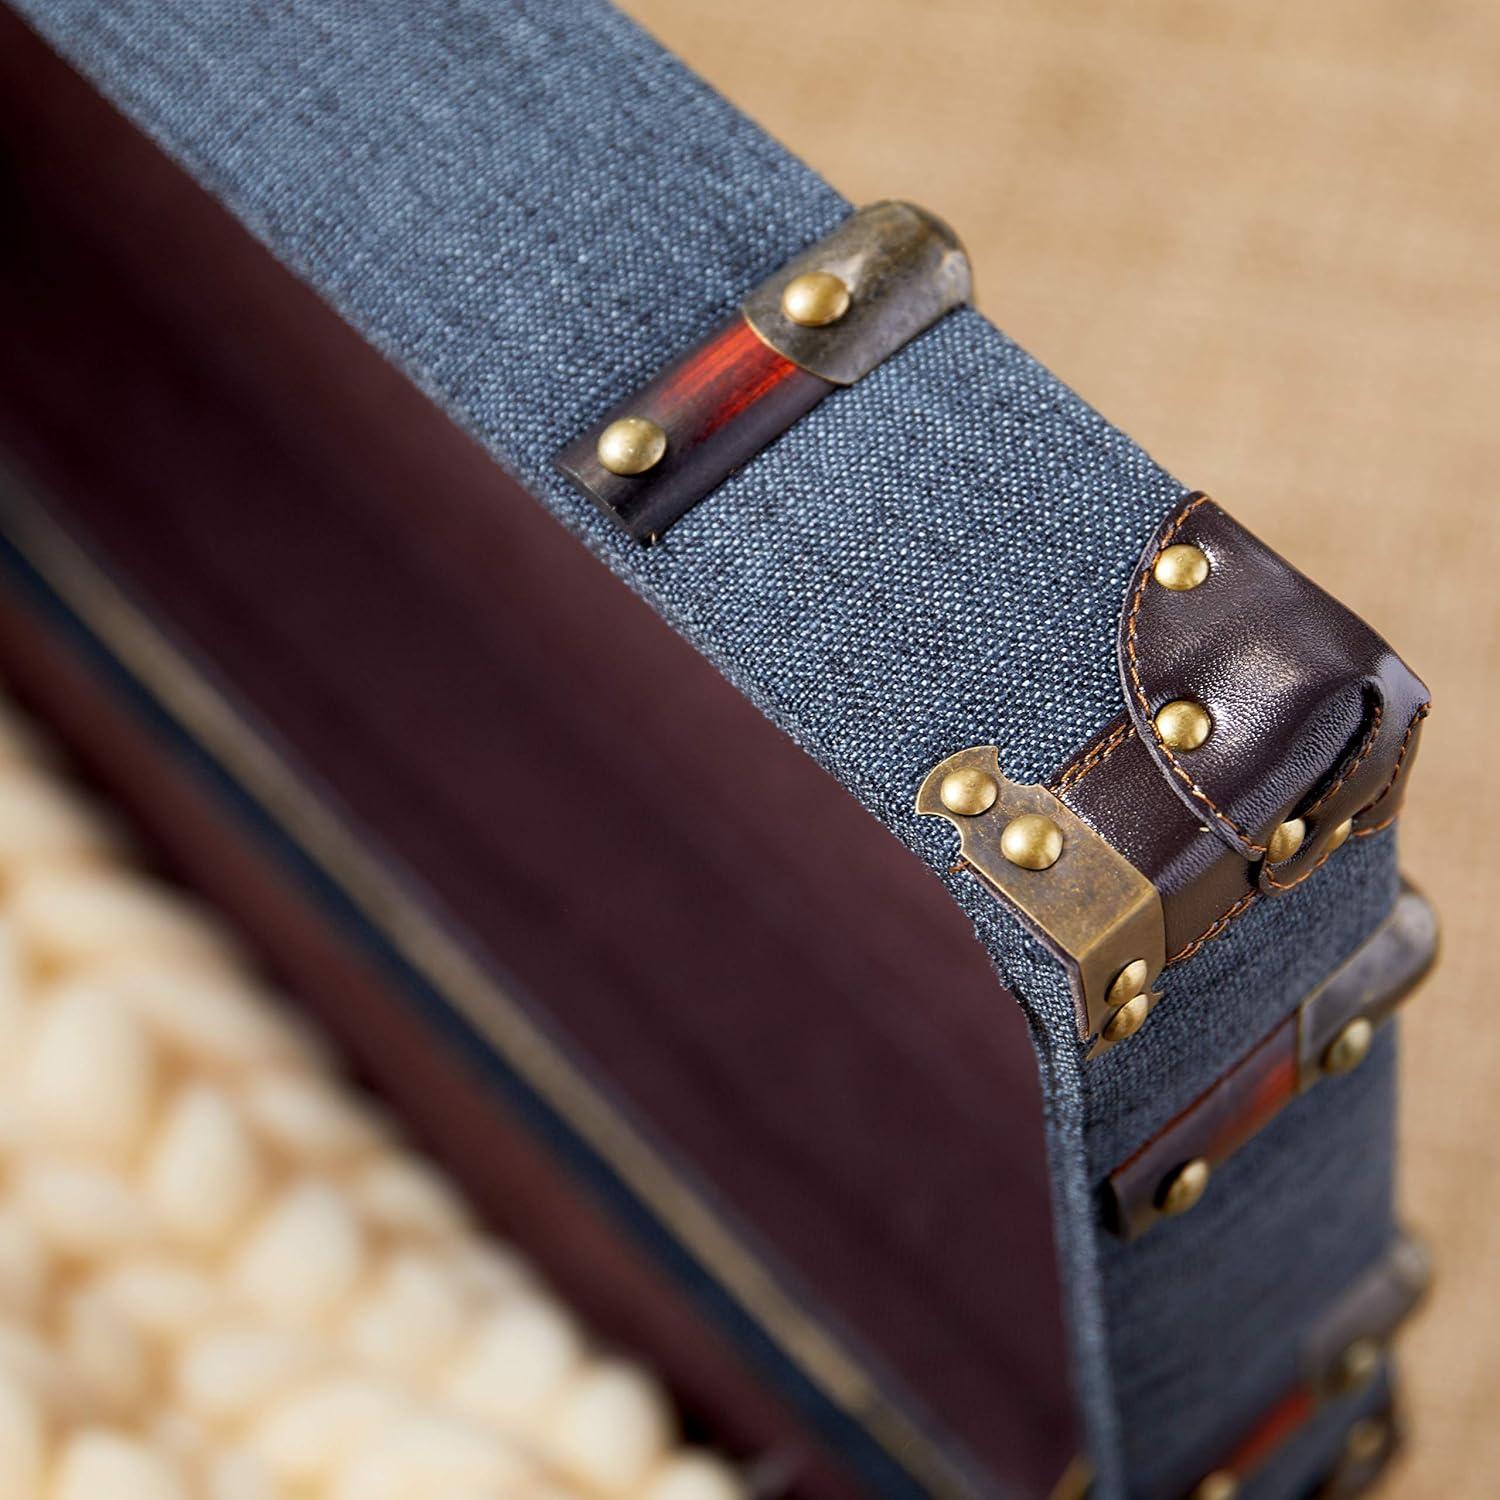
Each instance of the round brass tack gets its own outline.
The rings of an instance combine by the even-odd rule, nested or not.
[[[1331,853],[1341,847],[1349,838],[1353,830],[1353,818],[1345,820],[1336,827],[1330,837],[1327,846],[1327,852]]]
[[[1163,1215],[1176,1216],[1187,1212],[1200,1201],[1209,1184],[1211,1169],[1207,1160],[1201,1157],[1191,1160],[1176,1169],[1164,1179],[1156,1198],[1157,1207]]]
[[[847,313],[851,300],[850,292],[844,281],[830,272],[816,271],[795,276],[784,288],[781,301],[782,311],[790,320],[802,326],[821,327],[838,321]]]
[[[1157,558],[1153,571],[1157,583],[1171,591],[1189,591],[1203,583],[1209,575],[1210,565],[1207,555],[1198,547],[1188,544],[1177,544],[1165,548]]]
[[[1268,842],[1267,859],[1272,864],[1279,864],[1293,857],[1303,845],[1307,831],[1307,824],[1303,818],[1292,818],[1280,824],[1273,832]]]
[[[1375,1029],[1367,1018],[1357,1017],[1347,1023],[1336,1035],[1323,1052],[1320,1065],[1325,1074],[1336,1075],[1350,1072],[1364,1060],[1370,1051]]]
[[[1374,1338],[1360,1338],[1348,1345],[1339,1357],[1333,1376],[1333,1388],[1337,1394],[1350,1394],[1367,1386],[1378,1371],[1381,1360],[1381,1345]]]
[[[1154,721],[1157,732],[1165,745],[1172,750],[1189,751],[1201,747],[1209,737],[1213,726],[1209,712],[1194,700],[1180,699],[1168,702],[1157,711]]]
[[[1040,814],[1022,814],[1009,822],[1001,835],[1001,852],[1008,861],[1022,868],[1039,871],[1044,870],[1056,863],[1062,852],[1064,843],[1062,831],[1052,819]]]
[[[1345,1441],[1345,1456],[1350,1463],[1363,1465],[1375,1461],[1386,1449],[1390,1430],[1385,1422],[1377,1418],[1366,1418],[1357,1422],[1350,1428]]]
[[[1111,1015],[1102,1027],[1101,1035],[1106,1042],[1113,1043],[1124,1040],[1139,1030],[1151,1009],[1150,997],[1142,992],[1129,1000]]]
[[[1235,1500],[1240,1488],[1238,1478],[1228,1470],[1218,1470],[1207,1475],[1192,1492],[1189,1500]]]
[[[622,476],[633,476],[646,472],[661,461],[667,450],[667,438],[663,429],[649,418],[630,416],[611,422],[600,434],[596,449],[600,463],[610,472]]]
[[[1124,966],[1114,978],[1107,992],[1106,999],[1111,1006],[1118,1006],[1140,995],[1146,988],[1149,977],[1149,967],[1145,959],[1135,959]]]
[[[963,768],[949,772],[939,786],[939,799],[949,811],[962,816],[975,816],[989,809],[997,799],[999,788],[994,778],[975,768]]]

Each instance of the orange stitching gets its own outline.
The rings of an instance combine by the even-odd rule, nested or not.
[[[1160,542],[1150,563],[1142,563],[1140,580],[1135,590],[1127,622],[1126,645],[1130,676],[1141,711],[1153,728],[1153,734],[1170,768],[1184,783],[1194,797],[1208,807],[1216,818],[1241,838],[1256,855],[1264,855],[1267,848],[1255,841],[1252,835],[1218,807],[1210,796],[1178,762],[1155,728],[1141,681],[1137,648],[1138,619],[1145,592],[1156,560],[1172,541],[1194,510],[1210,501],[1208,495],[1200,495],[1183,509]]]
[[[1358,752],[1335,782],[1300,815],[1309,818],[1328,802],[1341,786],[1348,781],[1372,750],[1383,721],[1383,703],[1377,701],[1372,723]],[[1266,881],[1275,890],[1286,891],[1294,888],[1317,872],[1334,852],[1334,848],[1327,848],[1316,862],[1292,879],[1285,881],[1280,880],[1268,864],[1262,872]]]
[[[1363,811],[1367,814],[1380,804],[1393,790],[1399,777],[1403,763],[1409,751],[1416,728],[1429,714],[1431,706],[1430,702],[1421,706],[1416,712],[1405,733],[1391,778],[1381,792]],[[1399,814],[1394,813],[1376,825],[1353,830],[1353,837],[1360,838],[1369,837],[1384,831],[1396,822]]]
[[[1057,794],[1061,794],[1103,763],[1136,732],[1133,725],[1128,719],[1114,729],[1107,739],[1095,745],[1061,772],[1056,780],[1052,789]]]
[[[1208,942],[1219,936],[1239,916],[1258,900],[1259,892],[1252,891],[1237,900],[1199,936],[1165,962],[1169,964],[1176,963],[1194,955]]]
[[[1289,881],[1280,881],[1269,867],[1264,868],[1263,873],[1268,883],[1276,889],[1283,891],[1292,889],[1314,874],[1331,856],[1335,849],[1326,849],[1316,862],[1301,874]]]
[[[1413,738],[1418,726],[1429,714],[1431,706],[1430,701],[1421,705],[1415,713],[1406,730],[1390,779],[1380,793],[1362,812],[1369,813],[1381,803],[1393,790],[1400,776],[1402,767],[1413,742]],[[1373,829],[1369,832],[1379,831]]]
[[[1383,701],[1377,701],[1371,726],[1359,750],[1347,767],[1327,790],[1305,810],[1302,816],[1310,817],[1329,801],[1332,797],[1354,774],[1370,753],[1383,722]]]

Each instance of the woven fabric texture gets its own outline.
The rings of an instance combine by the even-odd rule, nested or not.
[[[555,448],[726,315],[747,287],[830,228],[848,210],[845,201],[600,0],[297,2],[245,8],[228,0],[23,0],[36,26],[484,445],[779,725],[938,871],[952,860],[951,833],[910,810],[920,776],[957,746],[993,742],[1016,780],[1041,780],[1120,709],[1113,638],[1124,587],[1140,552],[1184,488],[979,314],[955,313],[855,387],[838,392],[646,552],[626,540],[551,471]],[[1296,1298],[1262,1308],[1204,1306],[1183,1258],[1204,1253],[1200,1235],[1161,1234],[1138,1265],[1096,1238],[1091,1173],[1153,1129],[1359,941],[1393,894],[1391,840],[1376,839],[1172,973],[1159,1018],[1119,1056],[1084,1067],[1061,971],[971,879],[948,878],[1033,1020],[1047,1094],[1059,1224],[1080,1393],[1103,1495],[1127,1493],[1188,1453],[1203,1434],[1172,1411],[1226,1333],[1285,1349],[1306,1309]],[[1309,1199],[1298,1182],[1273,1196],[1287,1226],[1319,1213],[1360,1247],[1386,1232],[1389,1167],[1379,1155]],[[1257,1284],[1268,1245],[1294,1267],[1303,1251],[1281,1218],[1258,1220],[1212,1250],[1222,1287]],[[1151,1381],[1135,1380],[1143,1326],[1178,1330]],[[1253,1404],[1258,1371],[1221,1381],[1222,1401]],[[1119,1437],[1139,1425],[1170,1449],[1146,1460]],[[1376,1070],[1360,1085],[1371,1120],[1387,1103]],[[1303,1130],[1322,1128],[1317,1114],[1300,1111],[1281,1131]],[[1272,1212],[1250,1182],[1244,1215]]]

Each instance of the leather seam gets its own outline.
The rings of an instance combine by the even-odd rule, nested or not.
[[[1294,879],[1287,881],[1280,881],[1268,867],[1263,871],[1264,877],[1269,885],[1280,891],[1293,889],[1318,871],[1336,850],[1331,848],[1325,850],[1318,860]]]
[[[1052,788],[1055,794],[1060,795],[1075,785],[1091,772],[1100,766],[1136,732],[1134,726],[1128,719],[1114,729],[1106,740],[1099,742],[1063,770],[1056,779]]]
[[[1358,816],[1371,812],[1383,802],[1394,789],[1400,777],[1405,760],[1410,750],[1416,730],[1420,724],[1429,714],[1431,706],[1430,701],[1421,705],[1416,711],[1406,730],[1389,780],[1379,793]]]
[[[1427,715],[1431,703],[1423,705],[1417,710],[1404,735],[1391,777],[1384,788],[1363,811],[1369,812],[1389,795],[1400,775],[1402,765],[1410,748],[1416,728]],[[1316,872],[1335,851],[1327,850],[1314,865],[1295,880],[1287,882],[1278,881],[1269,869],[1265,873],[1267,881],[1279,890],[1291,889]],[[1396,820],[1398,814],[1393,814],[1375,826],[1352,831],[1354,837],[1367,837],[1389,828]],[[1337,784],[1307,811],[1311,814],[1337,788]]]
[[[1377,701],[1372,723],[1358,752],[1333,784],[1306,809],[1303,815],[1310,817],[1326,804],[1342,786],[1346,784],[1370,754],[1383,722],[1384,710],[1383,702]]]
[[[1236,901],[1208,926],[1204,932],[1167,960],[1167,964],[1174,964],[1193,956],[1208,942],[1219,936],[1239,916],[1249,909],[1259,897],[1259,891],[1250,891]]]
[[[1155,562],[1196,509],[1211,502],[1208,495],[1200,495],[1182,510],[1159,542],[1150,561],[1142,565],[1127,621],[1126,634],[1126,650],[1130,675],[1136,700],[1145,719],[1152,724],[1153,735],[1170,768],[1186,786],[1193,797],[1205,805],[1222,824],[1240,838],[1258,857],[1266,854],[1266,846],[1257,842],[1252,835],[1218,807],[1212,798],[1181,765],[1155,728],[1141,680],[1137,644],[1139,615]]]

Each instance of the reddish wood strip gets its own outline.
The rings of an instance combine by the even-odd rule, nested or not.
[[[835,387],[795,365],[763,342],[739,314],[613,409],[560,452],[557,467],[640,540],[654,542],[671,525],[826,396]],[[666,455],[653,469],[635,476],[614,475],[599,462],[596,447],[600,433],[612,422],[627,416],[645,417],[660,425],[667,437]]]
[[[1201,1157],[1216,1167],[1267,1125],[1297,1092],[1297,1018],[1295,1013],[1136,1153],[1111,1173],[1109,1180],[1117,1229],[1129,1239],[1143,1232],[1159,1218],[1155,1199],[1165,1178],[1184,1162]]]

